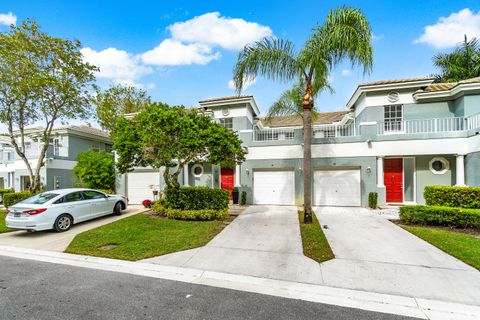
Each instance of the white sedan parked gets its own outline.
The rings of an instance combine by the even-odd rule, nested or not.
[[[74,224],[106,215],[113,214],[119,215],[127,206],[127,198],[117,195],[108,195],[99,191],[88,189],[70,188],[49,191],[33,196],[14,205],[8,208],[8,213],[5,220],[7,228],[16,229],[21,229],[31,231],[37,231],[53,229],[59,232],[67,231]]]

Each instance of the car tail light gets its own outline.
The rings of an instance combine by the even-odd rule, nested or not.
[[[34,215],[39,214],[47,210],[47,208],[39,208],[41,209],[36,209],[23,211],[23,213],[31,215]]]

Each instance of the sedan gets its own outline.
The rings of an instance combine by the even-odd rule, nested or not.
[[[90,189],[70,188],[49,191],[33,196],[14,205],[8,208],[8,213],[5,220],[7,228],[34,231],[48,230],[52,229],[58,232],[63,232],[69,230],[73,224],[85,221],[107,215],[114,214],[120,215],[122,211],[127,208],[128,201],[125,197],[118,195],[109,195],[99,191]]]

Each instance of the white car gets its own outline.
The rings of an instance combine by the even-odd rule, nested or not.
[[[90,189],[76,188],[69,188],[49,191],[33,196],[14,205],[8,208],[8,213],[6,219],[6,226],[11,229],[18,229],[32,231],[37,231],[54,229],[58,232],[63,232],[69,230],[72,225],[81,222],[103,216],[113,214],[121,215],[122,210],[127,209],[128,199],[119,195],[109,195],[102,192]]]

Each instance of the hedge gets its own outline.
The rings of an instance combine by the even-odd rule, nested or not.
[[[165,195],[166,203],[168,208],[186,210],[224,210],[228,209],[229,201],[229,191],[217,188],[199,187],[181,187],[179,188],[167,188],[165,191]]]
[[[3,195],[3,203],[5,207],[9,207],[15,204],[32,196],[34,194],[29,191],[20,191],[22,192],[7,193]]]
[[[436,206],[404,206],[400,208],[400,218],[403,223],[408,224],[414,224],[452,227],[463,228],[469,228],[480,229],[480,210],[476,209],[467,209]]]
[[[4,194],[8,193],[12,193],[15,191],[11,188],[7,188],[9,189],[0,189],[0,202],[2,201],[3,197]]]
[[[167,208],[163,206],[158,202],[153,204],[152,209],[158,215],[167,217],[170,219],[180,220],[197,221],[207,221],[223,219],[228,213],[227,209],[221,210],[186,210]]]
[[[373,209],[376,209],[378,206],[378,193],[376,192],[370,192],[368,198],[369,207]]]
[[[454,207],[461,208],[480,209],[480,187],[469,187],[447,186],[427,186],[424,190],[424,197],[427,205],[436,206]]]

